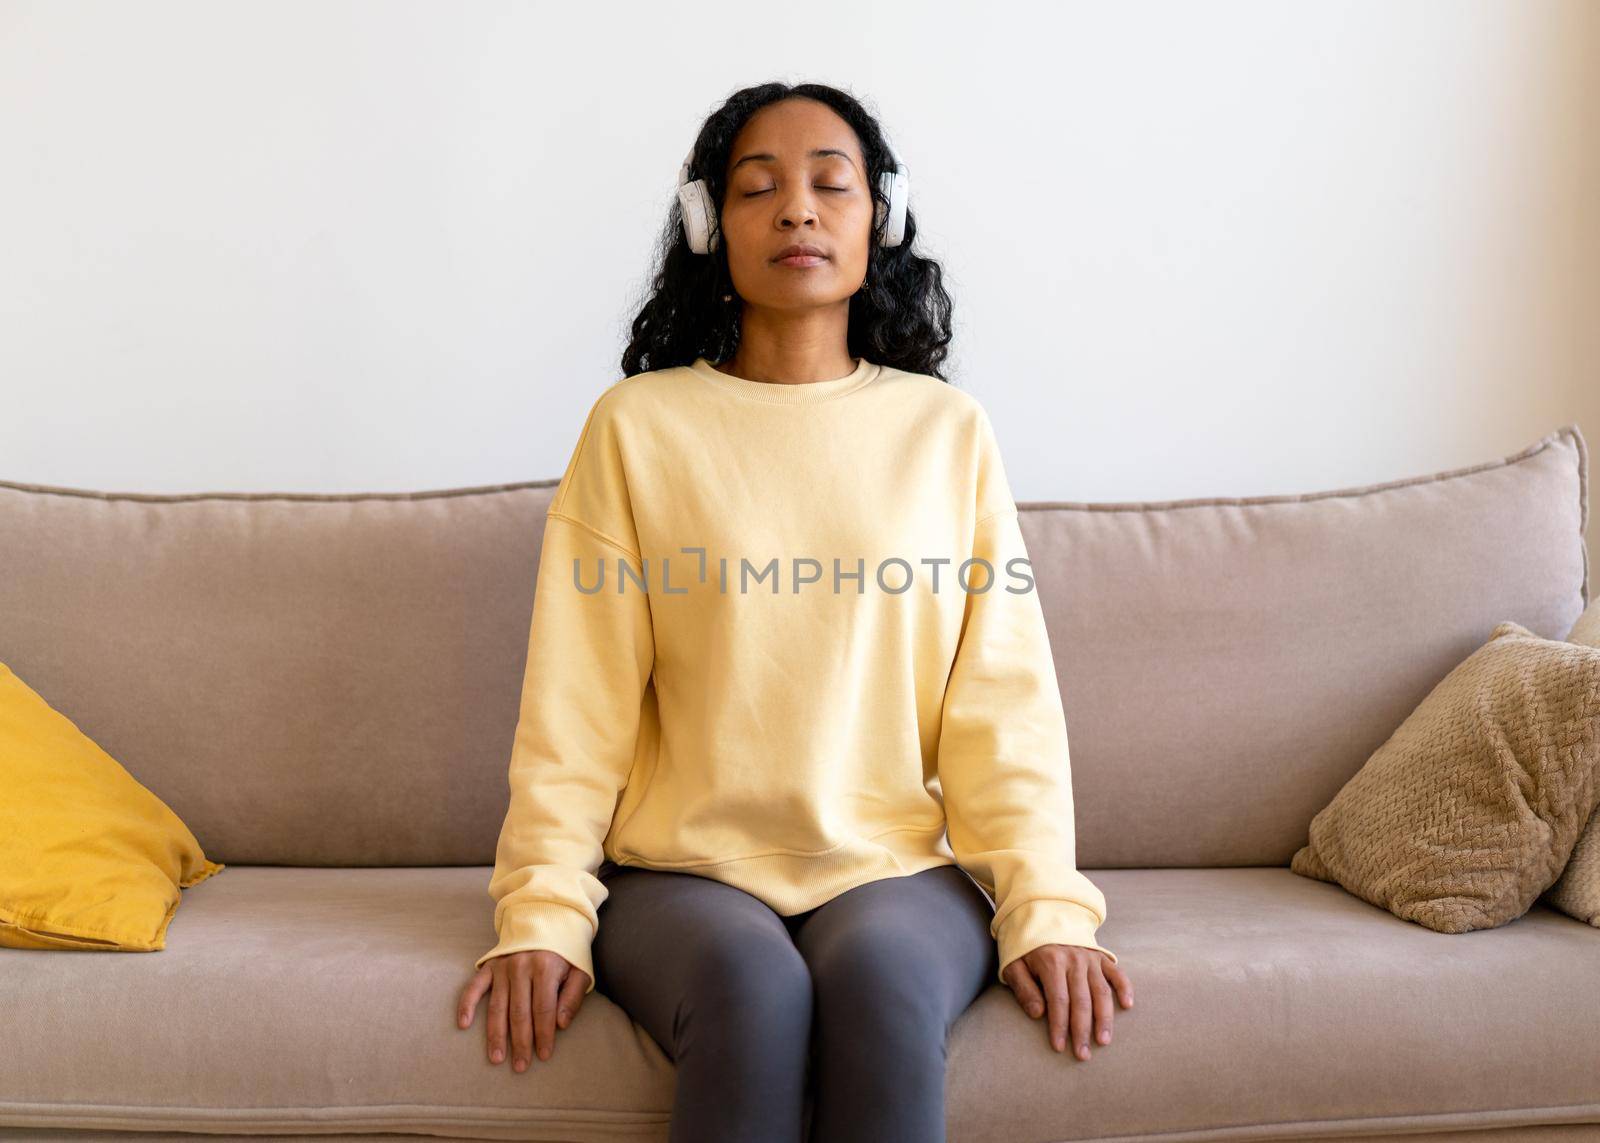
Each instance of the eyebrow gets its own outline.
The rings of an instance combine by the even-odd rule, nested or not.
[[[776,161],[776,156],[770,153],[763,152],[744,155],[729,168],[730,173],[746,162],[757,161]],[[847,151],[835,148],[817,148],[808,152],[808,157],[817,158],[832,156],[838,156],[850,161],[851,157]]]

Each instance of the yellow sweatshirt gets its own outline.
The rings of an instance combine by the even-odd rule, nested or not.
[[[691,365],[641,373],[615,382],[595,400],[548,511],[536,584],[524,685],[509,770],[510,797],[489,888],[499,942],[476,961],[535,948],[555,951],[595,981],[590,949],[607,889],[596,875],[603,860],[712,878],[750,892],[783,916],[809,910],[860,884],[956,862],[993,900],[999,967],[1045,943],[1103,948],[1094,939],[1107,910],[1102,892],[1077,869],[1066,723],[1041,607],[992,426],[976,398],[936,378],[860,360],[849,376],[804,385],[757,382],[725,374],[700,357]]]

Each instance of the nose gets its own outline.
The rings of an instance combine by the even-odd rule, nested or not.
[[[793,194],[784,204],[778,215],[779,227],[786,229],[803,224],[815,227],[818,216],[808,196],[801,187],[799,193]]]

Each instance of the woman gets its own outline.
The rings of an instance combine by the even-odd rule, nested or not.
[[[815,1078],[810,1128],[825,1143],[943,1140],[945,1040],[952,1023],[995,976],[1047,1027],[1055,1050],[1111,1042],[1114,998],[1132,1004],[1129,978],[1095,936],[1106,902],[1076,867],[1066,729],[1047,633],[994,434],[978,401],[942,380],[951,312],[939,265],[910,251],[915,228],[879,179],[896,164],[876,122],[852,96],[826,85],[763,85],[736,93],[700,129],[684,179],[703,178],[716,225],[696,238],[680,206],[664,238],[662,264],[622,362],[624,375],[595,401],[547,514],[506,818],[491,885],[498,939],[461,995],[457,1023],[466,1029],[486,994],[489,1060],[545,1060],[596,985],[648,1031],[676,1065],[672,1140],[800,1140],[806,1079]]]

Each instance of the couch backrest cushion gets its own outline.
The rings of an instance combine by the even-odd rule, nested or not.
[[[544,518],[556,479],[519,484],[412,494],[109,494],[0,483],[0,659],[177,812],[214,860],[235,864],[376,865],[488,864],[507,803],[507,765],[518,708]]]
[[[1577,425],[1568,425],[1510,457],[1435,474],[1312,494],[1125,504],[1031,503],[1021,519],[1046,616],[1066,710],[1081,867],[1284,865],[1307,839],[1310,821],[1447,673],[1486,641],[1496,624],[1509,619],[1546,638],[1562,639],[1587,604],[1587,451]]]
[[[0,482],[0,659],[170,805],[217,861],[239,864],[428,865],[490,864],[507,800],[506,769],[515,726],[545,513],[556,479],[409,494],[122,494]],[[1022,522],[1050,631],[1068,719],[1081,866],[1287,864],[1317,812],[1443,676],[1508,618],[1543,636],[1561,638],[1587,603],[1585,441],[1571,425],[1506,459],[1418,478],[1308,495],[1120,504],[1021,502]]]

